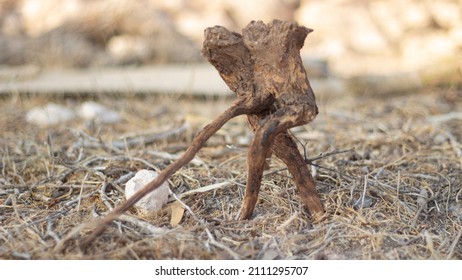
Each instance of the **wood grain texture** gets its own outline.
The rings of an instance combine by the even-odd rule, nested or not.
[[[255,137],[249,148],[247,162],[248,170],[246,190],[238,219],[250,219],[257,201],[266,160],[272,152],[284,162],[292,175],[303,202],[311,214],[316,218],[320,217],[324,210],[316,190],[315,183],[303,158],[299,152],[294,140],[288,133],[288,129],[305,124],[313,120],[318,113],[315,98],[307,77],[299,53],[310,30],[293,22],[284,22],[275,20],[267,25],[260,21],[252,22],[239,34],[220,26],[206,28],[202,53],[217,70],[230,89],[236,93],[237,98],[233,105],[220,115],[211,123],[203,128],[195,137],[190,146],[182,156],[159,173],[157,177],[106,216],[98,221],[94,231],[81,242],[82,246],[88,245],[105,230],[108,224],[130,208],[143,197],[157,188],[173,174],[193,159],[197,152],[205,145],[206,141],[224,125],[227,121],[236,116],[246,114],[250,125],[255,133]]]
[[[309,83],[300,55],[300,50],[303,46],[305,38],[312,30],[292,22],[274,21],[266,25],[262,21],[252,22],[242,31],[242,35],[232,32],[221,26],[210,27],[205,30],[205,39],[203,47],[203,54],[217,70],[230,89],[235,92],[238,98],[252,98],[256,100],[264,100],[269,98],[274,101],[257,113],[248,115],[249,123],[255,133],[255,137],[250,147],[247,162],[248,168],[247,185],[243,203],[238,219],[247,219],[251,217],[257,200],[266,159],[272,152],[286,164],[293,177],[302,200],[312,215],[320,216],[323,212],[323,206],[317,194],[315,184],[310,172],[298,150],[294,140],[287,132],[289,128],[305,124],[313,120],[318,113],[314,94]]]

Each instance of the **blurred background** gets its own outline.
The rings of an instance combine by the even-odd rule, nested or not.
[[[107,0],[0,0],[0,69],[28,65],[39,69],[112,67],[127,66],[206,63],[200,53],[204,29],[210,26],[221,25],[238,32],[252,20],[262,20],[267,23],[273,19],[294,20],[316,31],[308,36],[302,55],[309,62],[313,77],[338,77],[350,79],[349,90],[363,91],[393,91],[412,90],[426,84],[461,85],[462,19],[462,0],[232,0],[215,1],[201,0],[139,0],[135,1]],[[387,89],[381,89],[381,84],[387,84]]]

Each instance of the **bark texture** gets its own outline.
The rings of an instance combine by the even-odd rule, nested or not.
[[[247,163],[248,167],[247,186],[238,219],[250,219],[257,201],[266,160],[272,152],[285,163],[293,177],[302,201],[316,220],[325,211],[317,193],[315,184],[310,172],[292,137],[288,132],[290,128],[306,124],[314,119],[318,113],[314,95],[308,80],[300,55],[300,50],[303,46],[305,38],[312,30],[292,22],[274,21],[266,25],[262,21],[252,22],[239,34],[220,26],[206,28],[202,53],[217,70],[230,89],[236,93],[237,98],[233,105],[198,133],[189,148],[179,159],[168,166],[153,180],[103,218],[99,220],[92,234],[83,239],[81,245],[86,246],[106,229],[107,225],[131,207],[148,193],[156,189],[174,173],[193,159],[196,153],[205,145],[206,141],[230,119],[239,115],[246,114],[250,125],[255,133],[255,137],[249,148]]]
[[[249,122],[256,135],[250,147],[247,160],[248,170],[247,185],[243,203],[238,219],[247,219],[251,217],[257,200],[266,159],[272,152],[286,164],[293,177],[302,200],[312,215],[318,216],[323,213],[323,206],[317,194],[315,184],[310,172],[297,148],[294,139],[286,132],[289,128],[305,124],[313,120],[318,113],[315,98],[302,63],[300,52],[306,37],[312,30],[292,22],[284,22],[275,20],[267,25],[260,21],[252,22],[242,31],[242,35],[228,30],[220,25],[205,29],[205,38],[203,46],[203,54],[217,70],[230,89],[235,92],[238,98],[251,98],[258,102],[262,100],[272,100],[272,102],[258,112],[248,115]]]

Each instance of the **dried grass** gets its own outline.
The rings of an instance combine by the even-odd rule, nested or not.
[[[80,250],[76,239],[65,238],[95,216],[103,215],[123,199],[123,183],[136,171],[143,168],[162,169],[187,147],[195,131],[227,107],[229,100],[207,100],[138,96],[100,99],[99,101],[122,112],[124,119],[122,123],[110,126],[78,122],[45,129],[25,123],[24,113],[30,108],[51,101],[73,106],[89,97],[72,98],[9,96],[0,100],[0,173],[0,258],[9,259],[308,259],[462,259],[462,129],[462,120],[457,117],[462,107],[462,94],[456,90],[436,91],[384,99],[348,96],[318,96],[321,113],[314,123],[292,131],[305,146],[309,158],[318,158],[312,161],[320,194],[327,210],[325,221],[313,224],[299,200],[291,179],[282,162],[273,157],[263,181],[261,194],[252,221],[235,221],[245,186],[246,150],[251,134],[243,118],[237,118],[225,126],[199,154],[195,161],[170,178],[171,190],[178,195],[159,213],[145,216],[133,209],[116,222],[85,252]],[[171,206],[179,200],[186,209],[180,224],[170,226]],[[146,143],[138,139],[157,134],[164,135]],[[180,195],[205,186],[213,186],[205,191]],[[124,136],[138,141],[122,146]],[[351,151],[323,156],[318,155],[339,150]]]

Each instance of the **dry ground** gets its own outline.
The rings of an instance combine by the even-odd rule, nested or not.
[[[229,123],[212,138],[195,160],[170,179],[172,191],[178,194],[208,186],[210,190],[183,196],[181,200],[187,208],[183,215],[174,197],[159,213],[148,215],[133,210],[115,223],[89,248],[83,252],[78,246],[78,238],[65,239],[73,229],[99,215],[104,215],[111,207],[124,199],[124,182],[136,171],[144,168],[162,169],[186,149],[196,131],[230,104],[230,99],[193,99],[186,97],[135,96],[127,97],[104,97],[96,100],[122,113],[124,121],[114,125],[102,125],[77,121],[46,129],[26,123],[24,115],[33,106],[54,102],[72,107],[92,97],[3,96],[0,103],[0,259],[11,259],[305,259],[462,259],[462,119],[462,93],[454,89],[437,89],[394,97],[334,96],[317,96],[321,113],[314,123],[293,130],[312,161],[319,192],[326,208],[326,220],[314,224],[300,202],[290,176],[280,161],[273,157],[269,162],[253,220],[235,221],[244,191],[246,174],[246,148],[252,136],[244,118],[237,118]],[[170,221],[173,212],[180,222]]]

